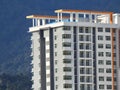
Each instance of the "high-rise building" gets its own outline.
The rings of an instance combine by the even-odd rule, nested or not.
[[[33,15],[27,16],[28,19],[32,19],[33,26],[29,28],[29,32],[32,33],[31,39],[32,43],[31,47],[32,51],[31,55],[33,58],[32,63],[31,61],[32,67],[32,71],[33,75],[32,78],[33,84],[32,86],[33,90],[119,90],[120,88],[120,14],[116,14],[111,12],[87,11],[88,10],[67,10],[62,9],[58,10],[55,10],[56,16]]]

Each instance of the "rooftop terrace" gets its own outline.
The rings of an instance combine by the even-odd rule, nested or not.
[[[58,9],[60,10],[55,10],[55,13],[58,15],[54,16],[40,15],[34,15],[26,16],[26,18],[34,20],[31,22],[33,23],[33,27],[38,26],[39,26],[52,23],[59,22],[82,22],[95,23],[99,23],[112,24],[113,22],[113,13],[111,12],[101,12],[97,11],[81,10],[72,10]]]

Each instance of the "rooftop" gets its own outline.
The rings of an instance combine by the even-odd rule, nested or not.
[[[60,10],[55,10],[56,15],[57,14],[56,16],[40,15],[32,15],[26,16],[26,18],[34,20],[33,21],[33,27],[35,26],[39,26],[55,22],[84,22],[95,23],[99,23],[112,24],[113,22],[113,12],[104,12],[98,11],[82,10],[74,10],[62,9],[58,9]]]

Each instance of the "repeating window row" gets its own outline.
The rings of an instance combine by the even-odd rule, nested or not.
[[[104,52],[98,52],[98,56],[101,57],[105,56],[104,55]],[[111,57],[111,52],[105,52],[106,57]]]

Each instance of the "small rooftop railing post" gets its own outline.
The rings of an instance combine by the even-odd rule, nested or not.
[[[57,19],[58,23],[60,19],[60,14],[58,12],[57,14]]]
[[[97,23],[97,15],[95,13],[94,18],[94,23]]]
[[[70,13],[70,22],[73,22],[73,13]]]
[[[78,22],[78,13],[76,13],[75,16],[75,21]]]
[[[32,25],[34,28],[35,24],[34,26],[35,21],[33,17],[32,21]]]
[[[85,23],[86,16],[85,12],[83,15],[83,20]]]
[[[89,22],[93,23],[92,22],[92,14],[89,14]]]
[[[62,13],[60,13],[60,22],[62,22]]]
[[[38,26],[40,26],[40,19],[37,19]]]
[[[46,23],[46,19],[42,19],[42,25],[45,25]]]

